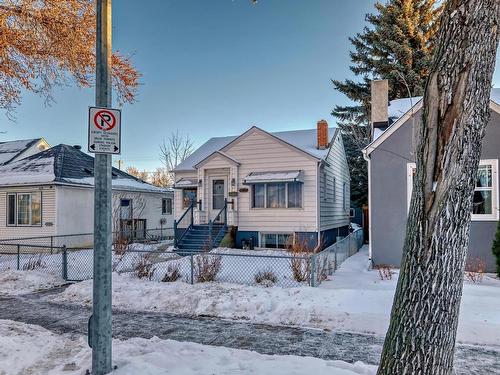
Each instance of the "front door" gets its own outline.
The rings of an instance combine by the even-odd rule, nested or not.
[[[224,206],[225,200],[227,196],[227,177],[210,177],[210,220],[215,220],[217,215]],[[222,221],[224,217],[220,217],[215,221]]]

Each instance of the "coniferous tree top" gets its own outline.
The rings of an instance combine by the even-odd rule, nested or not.
[[[389,99],[422,95],[431,62],[441,8],[435,0],[391,0],[386,3],[377,2],[375,6],[377,13],[366,14],[366,21],[370,24],[362,30],[364,31],[349,39],[354,48],[350,53],[351,63],[350,70],[361,80],[332,80],[335,89],[343,93],[356,104],[347,106],[336,106],[331,113],[338,118],[340,126],[355,123],[362,125],[368,125],[370,93],[369,83],[371,79],[389,79]]]
[[[351,184],[354,188],[351,198],[354,203],[360,206],[367,203],[367,169],[360,151],[371,141],[371,129],[369,125],[370,101],[370,80],[375,79],[389,79],[389,99],[422,95],[431,62],[441,8],[435,0],[390,0],[384,3],[378,2],[375,5],[376,12],[365,15],[368,26],[349,40],[354,48],[350,53],[351,64],[350,69],[358,79],[332,80],[335,89],[343,93],[353,103],[348,105],[336,105],[332,112],[344,136],[351,175]]]

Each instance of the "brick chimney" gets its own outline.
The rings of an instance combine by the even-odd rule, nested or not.
[[[321,120],[317,122],[317,148],[320,149],[326,149],[329,145],[328,128],[328,124],[326,120]]]
[[[386,130],[389,125],[388,120],[388,80],[372,80],[371,83],[371,116],[372,132],[372,136],[375,135],[375,129],[379,129],[382,132]]]

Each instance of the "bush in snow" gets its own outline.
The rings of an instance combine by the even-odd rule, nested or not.
[[[391,280],[394,273],[389,265],[383,264],[381,264],[374,267],[374,268],[378,270],[380,279],[383,281],[384,280]]]
[[[292,238],[287,245],[287,249],[291,256],[290,265],[293,277],[295,281],[300,282],[304,282],[310,280],[311,270],[311,258],[312,254],[316,252],[317,248],[310,245],[306,239],[301,241]]]
[[[149,280],[151,280],[153,276],[156,269],[157,268],[153,268],[154,264],[151,260],[149,254],[145,254],[140,256],[139,260],[135,266],[134,271],[135,274],[139,279],[146,278]]]
[[[498,277],[500,278],[500,222],[499,220],[498,224],[495,238],[492,247],[492,251],[494,255],[496,258],[496,272]]]
[[[26,271],[29,270],[33,270],[41,268],[46,268],[46,264],[42,259],[42,254],[41,254],[37,257],[35,256],[30,258],[27,263],[26,263],[22,266],[22,270]]]
[[[164,282],[174,282],[181,278],[181,274],[179,264],[174,264],[176,265],[168,265],[167,270],[164,276],[161,281]]]
[[[276,275],[271,269],[263,271],[259,271],[254,277],[256,283],[263,286],[268,287],[272,286],[277,283],[278,279]]]
[[[129,247],[129,243],[128,239],[122,237],[118,237],[120,238],[117,238],[114,244],[114,249],[115,255],[122,255],[127,251]]]
[[[484,261],[478,257],[476,258],[469,258],[466,263],[465,270],[465,277],[470,281],[474,283],[478,283],[482,282],[486,267],[486,265]]]
[[[216,255],[204,253],[195,257],[196,262],[195,269],[194,269],[197,282],[211,282],[216,280],[216,275],[220,272],[222,265],[222,258],[220,255]]]

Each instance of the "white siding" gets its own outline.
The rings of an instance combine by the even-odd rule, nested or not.
[[[55,235],[57,223],[56,216],[56,194],[54,185],[48,186],[18,187],[0,188],[0,239],[5,239],[25,237],[46,236]],[[7,193],[37,192],[42,191],[42,226],[7,226],[7,214],[6,209]]]
[[[174,192],[174,215],[176,220],[178,220],[183,213],[185,212],[185,208],[183,208],[182,191],[182,189],[175,189]],[[198,179],[197,174],[198,173],[194,170],[191,172],[179,172],[175,173],[175,181],[177,181],[181,179],[182,178],[188,178],[196,180]],[[199,195],[197,199],[200,199]]]
[[[341,135],[337,134],[335,139],[332,143],[330,152],[323,168],[321,168],[320,177],[320,230],[324,230],[349,225],[350,193],[350,176],[343,143]],[[345,197],[346,207],[344,211],[343,207],[343,184],[346,183],[346,195]],[[333,188],[334,180],[336,185]]]
[[[249,187],[248,192],[239,192],[236,201],[235,208],[237,208],[238,224],[238,229],[242,231],[268,231],[272,232],[317,231],[317,160],[275,139],[259,130],[255,129],[222,150],[241,164],[238,169],[237,188]],[[242,185],[243,178],[252,172],[283,171],[288,170],[302,170],[304,174],[303,195],[303,207],[299,209],[251,209],[251,186]]]

